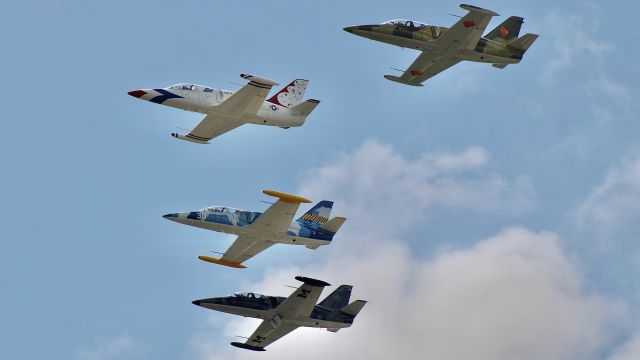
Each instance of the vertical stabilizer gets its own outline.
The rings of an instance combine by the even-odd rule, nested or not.
[[[338,310],[343,308],[348,305],[352,289],[352,286],[348,285],[341,285],[329,295],[321,302],[317,305],[330,309],[334,310]]]
[[[505,40],[503,41],[508,42],[518,37],[521,27],[523,23],[523,17],[511,16],[486,35],[485,38],[496,41]]]
[[[321,201],[308,211],[304,215],[297,220],[300,221],[304,221],[324,223],[327,222],[330,215],[333,204],[332,201],[323,200]]]
[[[289,108],[293,107],[301,103],[309,81],[304,79],[296,79],[286,86],[267,101],[271,103]]]

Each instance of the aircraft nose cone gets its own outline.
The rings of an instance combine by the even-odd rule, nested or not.
[[[194,300],[196,301],[192,301],[192,304],[199,306],[200,306],[201,302],[200,300]]]
[[[178,216],[178,214],[176,213],[171,213],[169,214],[163,215],[163,218],[171,220],[173,218],[177,218]]]
[[[353,31],[355,28],[354,26],[350,26],[348,27],[344,27],[343,30],[350,33],[353,33]]]
[[[138,98],[143,97],[141,96],[148,94],[145,91],[141,90],[133,90],[128,92],[128,95]]]

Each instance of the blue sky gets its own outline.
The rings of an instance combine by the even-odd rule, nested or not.
[[[640,216],[640,126],[637,120],[639,84],[636,5],[622,2],[527,2],[487,1],[475,4],[501,13],[488,27],[513,14],[526,18],[522,31],[542,34],[520,64],[500,70],[482,64],[462,63],[416,88],[391,83],[381,76],[411,63],[418,53],[358,38],[341,30],[344,26],[404,18],[447,26],[456,20],[447,13],[464,14],[456,2],[376,1],[315,4],[295,2],[120,1],[100,2],[42,0],[5,3],[0,22],[5,50],[1,57],[4,136],[0,143],[3,227],[1,320],[0,336],[5,339],[0,357],[10,359],[215,359],[219,357],[255,358],[227,345],[252,329],[238,318],[208,312],[189,303],[194,299],[260,289],[286,296],[294,275],[318,276],[336,285],[351,282],[355,295],[372,301],[355,327],[338,333],[302,332],[273,346],[267,356],[292,357],[300,343],[323,344],[346,352],[369,347],[374,324],[390,327],[407,320],[382,321],[389,294],[448,299],[458,306],[435,313],[470,314],[460,321],[468,325],[476,320],[473,303],[459,303],[437,283],[476,284],[489,304],[506,292],[540,312],[541,329],[564,328],[558,339],[573,339],[539,354],[518,346],[518,340],[490,330],[474,358],[508,358],[509,351],[525,352],[534,358],[635,359],[640,351],[640,332],[636,327],[640,301],[638,223]],[[261,189],[273,189],[336,202],[335,210],[350,220],[332,245],[315,251],[277,246],[252,260],[243,272],[196,261],[198,255],[227,248],[230,237],[170,223],[161,217],[164,213],[220,205],[263,211]],[[201,120],[199,115],[135,100],[126,94],[128,90],[192,82],[235,91],[244,71],[285,83],[298,76],[311,80],[306,95],[323,101],[303,127],[286,130],[246,125],[204,146],[177,141],[168,135],[178,127],[189,128]],[[513,253],[526,264],[522,274],[539,274],[548,291],[532,291],[538,283],[460,275],[457,258],[470,265],[502,264]],[[380,343],[393,350],[402,342],[406,358],[416,358],[421,343],[410,335],[428,331],[417,325],[402,340],[382,336]],[[566,317],[543,310],[562,306],[587,312]],[[457,343],[456,332],[435,331],[441,344]],[[536,327],[524,320],[504,330],[508,335]],[[424,322],[435,308],[424,305],[425,313],[407,315]],[[430,354],[464,360],[464,352]],[[490,328],[501,321],[499,316],[481,321]],[[575,326],[557,327],[555,317]],[[409,277],[412,285],[400,286],[397,280]],[[380,254],[397,255],[376,263]],[[424,285],[424,293],[414,293],[415,285]]]

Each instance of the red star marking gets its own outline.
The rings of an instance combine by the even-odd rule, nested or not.
[[[468,28],[468,27],[472,27],[476,25],[475,22],[471,21],[464,21],[463,24],[464,26]]]
[[[423,73],[421,71],[417,70],[411,70],[410,73],[414,76],[423,75]]]
[[[508,29],[506,28],[507,27],[501,26],[499,30],[500,34],[502,37],[506,37],[509,33]]]

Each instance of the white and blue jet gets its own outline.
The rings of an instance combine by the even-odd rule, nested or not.
[[[174,133],[170,134],[176,138],[200,144],[207,144],[212,139],[245,124],[257,124],[285,128],[302,126],[308,116],[315,108],[319,104],[319,100],[311,99],[303,101],[303,97],[309,80],[301,79],[294,80],[273,96],[267,100],[266,98],[272,87],[279,84],[271,80],[247,74],[240,75],[250,82],[235,92],[221,90],[194,84],[179,84],[170,86],[166,88],[133,90],[127,93],[137,98],[155,103],[204,114],[206,115],[199,124],[187,134]]]
[[[167,214],[162,217],[169,220],[192,226],[219,232],[233,234],[238,236],[234,242],[220,258],[214,258],[210,256],[198,256],[203,261],[236,268],[246,268],[243,262],[247,260],[277,243],[297,245],[303,245],[311,249],[316,249],[321,246],[330,244],[333,238],[347,218],[341,217],[329,218],[334,202],[325,200],[321,201],[299,218],[294,221],[293,219],[301,203],[310,203],[310,200],[298,196],[270,190],[263,190],[265,194],[279,198],[263,213],[250,211],[246,211],[224,206],[214,206],[194,211]]]

